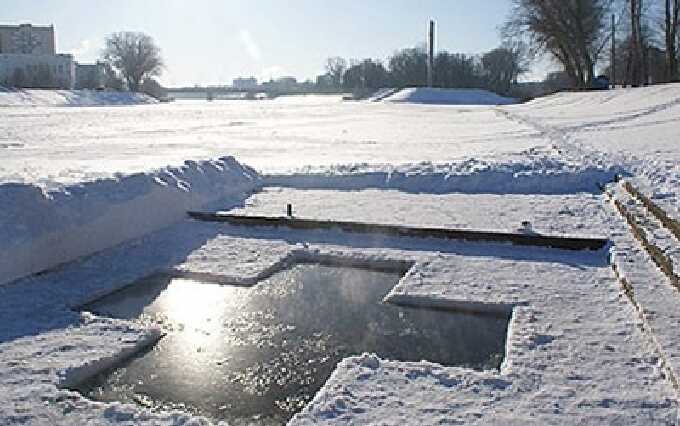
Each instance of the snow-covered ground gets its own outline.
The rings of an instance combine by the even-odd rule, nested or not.
[[[186,160],[203,160],[232,155],[243,163],[265,172],[284,172],[306,166],[324,166],[368,163],[374,165],[433,162],[440,163],[473,158],[501,158],[545,143],[538,131],[527,125],[513,123],[491,109],[372,103],[343,103],[339,97],[282,98],[272,101],[188,101],[169,104],[103,108],[0,108],[0,182],[23,182],[48,187],[112,176],[116,173],[137,173],[172,165],[180,165]]]
[[[485,310],[514,307],[502,371],[477,372],[456,367],[444,367],[426,362],[404,363],[364,355],[343,361],[324,388],[292,424],[439,424],[443,422],[479,424],[600,424],[673,425],[677,418],[676,396],[649,335],[642,331],[634,308],[625,298],[607,262],[607,252],[578,253],[487,244],[440,242],[429,240],[348,236],[336,231],[295,231],[239,228],[187,221],[43,275],[0,288],[1,352],[0,415],[10,423],[47,421],[57,424],[201,424],[178,413],[154,413],[137,406],[93,402],[63,387],[106,367],[136,347],[143,347],[157,338],[157,331],[129,323],[74,313],[68,309],[162,268],[175,268],[188,272],[207,273],[245,282],[286,258],[307,260],[329,256],[357,261],[409,261],[415,264],[386,300],[445,306],[467,306]],[[559,197],[555,200],[571,210],[571,215],[608,235],[620,225],[618,218],[591,197]],[[511,207],[526,211],[539,210],[540,200],[501,200],[485,213],[496,218]],[[373,208],[387,217],[393,209],[429,208],[432,200],[397,199],[386,193],[390,206]],[[341,194],[327,194],[325,213],[332,217],[346,214]],[[560,218],[537,214],[533,221],[539,229],[559,227]],[[447,209],[473,225],[479,220],[449,200]],[[353,209],[351,219],[371,220],[364,209]],[[298,195],[313,204],[318,195],[307,193]],[[321,206],[309,210],[321,214]],[[379,197],[376,192],[361,195]]]
[[[509,116],[524,124],[528,124],[544,132],[544,136],[554,140],[557,145],[580,155],[592,156],[597,152],[606,162],[624,165],[655,200],[676,217],[680,218],[680,90],[680,84],[670,84],[636,89],[594,92],[586,94],[570,93],[559,94],[524,104],[504,108]]]
[[[59,106],[89,106],[122,105],[152,104],[159,102],[148,95],[139,93],[85,90],[58,90],[36,89],[22,89],[12,90],[0,88],[0,107],[36,107]]]
[[[260,178],[255,171],[243,166],[230,156],[211,161],[187,162],[178,167],[168,167],[153,173],[114,177],[70,186],[61,191],[47,192],[33,185],[21,183],[8,183],[0,186],[0,203],[3,207],[0,211],[0,285],[31,273],[38,273],[62,263],[87,255],[170,225],[184,218],[187,210],[203,208],[215,201],[223,202],[233,199],[237,202],[246,194],[259,187]]]
[[[517,103],[516,99],[501,96],[495,93],[481,89],[447,89],[419,87],[421,88],[409,88],[403,89],[382,99],[383,102],[406,103],[445,105],[504,105]]]
[[[286,204],[292,204],[295,218],[344,221],[363,221],[374,223],[427,227],[443,227],[461,229],[477,229],[506,232],[514,232],[521,228],[522,221],[530,221],[534,231],[545,234],[558,235],[603,236],[599,226],[604,213],[600,207],[600,196],[586,193],[565,195],[477,194],[450,193],[446,194],[413,194],[400,191],[370,189],[357,191],[316,190],[265,187],[259,192],[247,199],[243,207],[232,208],[228,213],[269,216],[275,217],[286,215]],[[570,206],[579,204],[578,212],[573,211]],[[375,208],[378,199],[380,207]]]
[[[680,317],[676,313],[680,295],[631,234],[624,220],[599,189],[617,174],[624,175],[676,219],[680,217],[680,145],[676,143],[680,116],[680,84],[627,90],[560,94],[521,105],[483,107],[414,105],[409,103],[343,103],[336,97],[283,98],[273,101],[195,102],[110,108],[0,107],[0,283],[86,255],[93,256],[0,286],[0,424],[200,424],[205,421],[179,413],[152,413],[140,407],[92,402],[63,388],[159,338],[156,328],[73,313],[69,308],[163,268],[219,275],[248,283],[283,261],[330,256],[364,261],[407,260],[415,265],[387,299],[439,306],[514,309],[502,371],[474,372],[460,368],[380,360],[369,354],[344,360],[314,401],[291,422],[297,424],[457,424],[677,424],[680,369]],[[514,231],[526,219],[538,233],[609,236],[613,243],[609,263],[607,253],[567,253],[557,250],[427,240],[350,236],[334,231],[294,232],[281,229],[249,229],[181,220],[186,209],[231,209],[243,213],[281,215],[290,201],[299,217]],[[680,242],[661,230],[650,237],[672,259]],[[636,203],[615,186],[612,197],[631,206]]]

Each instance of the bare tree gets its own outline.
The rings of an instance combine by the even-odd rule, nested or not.
[[[642,0],[628,0],[631,32],[627,68],[628,81],[631,86],[637,87],[643,83],[644,62],[643,45],[641,18],[642,12]]]
[[[680,24],[680,0],[665,0],[665,19],[664,23],[667,67],[668,81],[675,81],[678,77],[678,53],[677,48],[678,32],[678,28]]]
[[[388,66],[392,79],[392,84],[398,87],[407,87],[422,86],[426,84],[427,80],[427,53],[426,46],[421,46],[399,50],[389,57],[388,62]],[[436,70],[434,75],[439,75],[440,71]]]
[[[492,50],[486,53],[482,56],[481,61],[486,81],[488,87],[498,93],[504,94],[508,94],[513,84],[516,83],[518,77],[528,71],[528,60],[526,54],[526,46],[521,43],[513,44],[508,44]]]
[[[107,63],[103,63],[103,84],[106,88],[120,91],[124,89],[125,84],[121,78],[117,75],[115,70]]]
[[[342,87],[343,81],[343,77],[348,67],[347,61],[340,57],[332,57],[327,59],[326,64],[326,71],[331,80],[333,87],[338,88]]]
[[[155,44],[152,38],[144,33],[134,32],[118,32],[110,35],[105,41],[106,46],[103,52],[103,61],[109,65],[127,84],[129,91],[139,91],[143,81],[148,78],[160,75],[163,67],[163,61],[161,57],[160,50]]]
[[[457,53],[450,53],[446,51],[441,51],[435,56],[434,65],[434,86],[448,88],[489,88],[482,64],[479,56]]]
[[[353,61],[352,65],[347,69],[343,77],[343,87],[348,90],[363,89],[376,89],[387,86],[389,79],[389,73],[380,60],[368,58],[360,61]]]
[[[595,65],[609,38],[607,27],[607,19],[612,0],[513,0],[513,10],[504,31],[507,35],[519,38],[526,33],[529,43],[535,52],[544,51],[548,52],[563,65],[565,71],[575,86],[583,88],[591,86],[594,76]]]

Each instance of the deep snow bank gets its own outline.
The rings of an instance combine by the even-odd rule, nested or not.
[[[293,174],[273,174],[264,176],[265,185],[314,189],[331,189],[354,190],[370,188],[379,189],[391,189],[414,193],[444,194],[448,193],[489,194],[570,194],[582,192],[599,193],[602,185],[612,181],[617,174],[628,175],[625,169],[616,165],[608,164],[597,158],[582,157],[577,159],[566,158],[559,150],[535,148],[501,158],[468,158],[457,162],[437,163],[426,162],[396,166],[388,164],[380,165],[365,164],[341,165],[330,167],[304,168]]]
[[[186,216],[186,210],[199,209],[212,202],[239,202],[260,184],[260,176],[253,170],[240,164],[232,157],[225,157],[218,160],[200,162],[188,161],[181,167],[170,167],[151,173],[141,173],[66,187],[54,192],[45,192],[34,185],[9,183],[0,186],[0,284],[25,276],[141,236],[179,221]]]
[[[158,101],[151,97],[142,93],[84,90],[39,90],[35,89],[17,90],[0,90],[0,106],[93,106],[146,104],[157,103]]]
[[[385,98],[383,102],[406,103],[435,104],[448,105],[505,105],[517,103],[516,99],[503,97],[489,91],[480,89],[452,89],[430,88],[405,88]]]

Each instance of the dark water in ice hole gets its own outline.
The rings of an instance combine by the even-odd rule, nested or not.
[[[251,288],[218,285],[159,275],[148,278],[88,305],[85,309],[100,315],[118,318],[138,318],[160,322],[168,333],[153,349],[131,359],[118,369],[101,375],[77,389],[95,400],[132,402],[160,409],[181,409],[232,424],[283,424],[305,405],[323,385],[341,358],[366,352],[377,353],[381,358],[408,361],[426,360],[447,365],[458,365],[476,368],[499,368],[504,351],[508,318],[398,307],[380,301],[399,280],[401,274],[354,268],[301,264],[276,274]]]

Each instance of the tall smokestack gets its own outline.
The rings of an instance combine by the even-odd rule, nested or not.
[[[435,45],[434,47],[435,39],[435,24],[434,20],[430,20],[429,25],[428,48],[428,54],[427,83],[428,87],[433,87],[434,75],[434,57]]]

